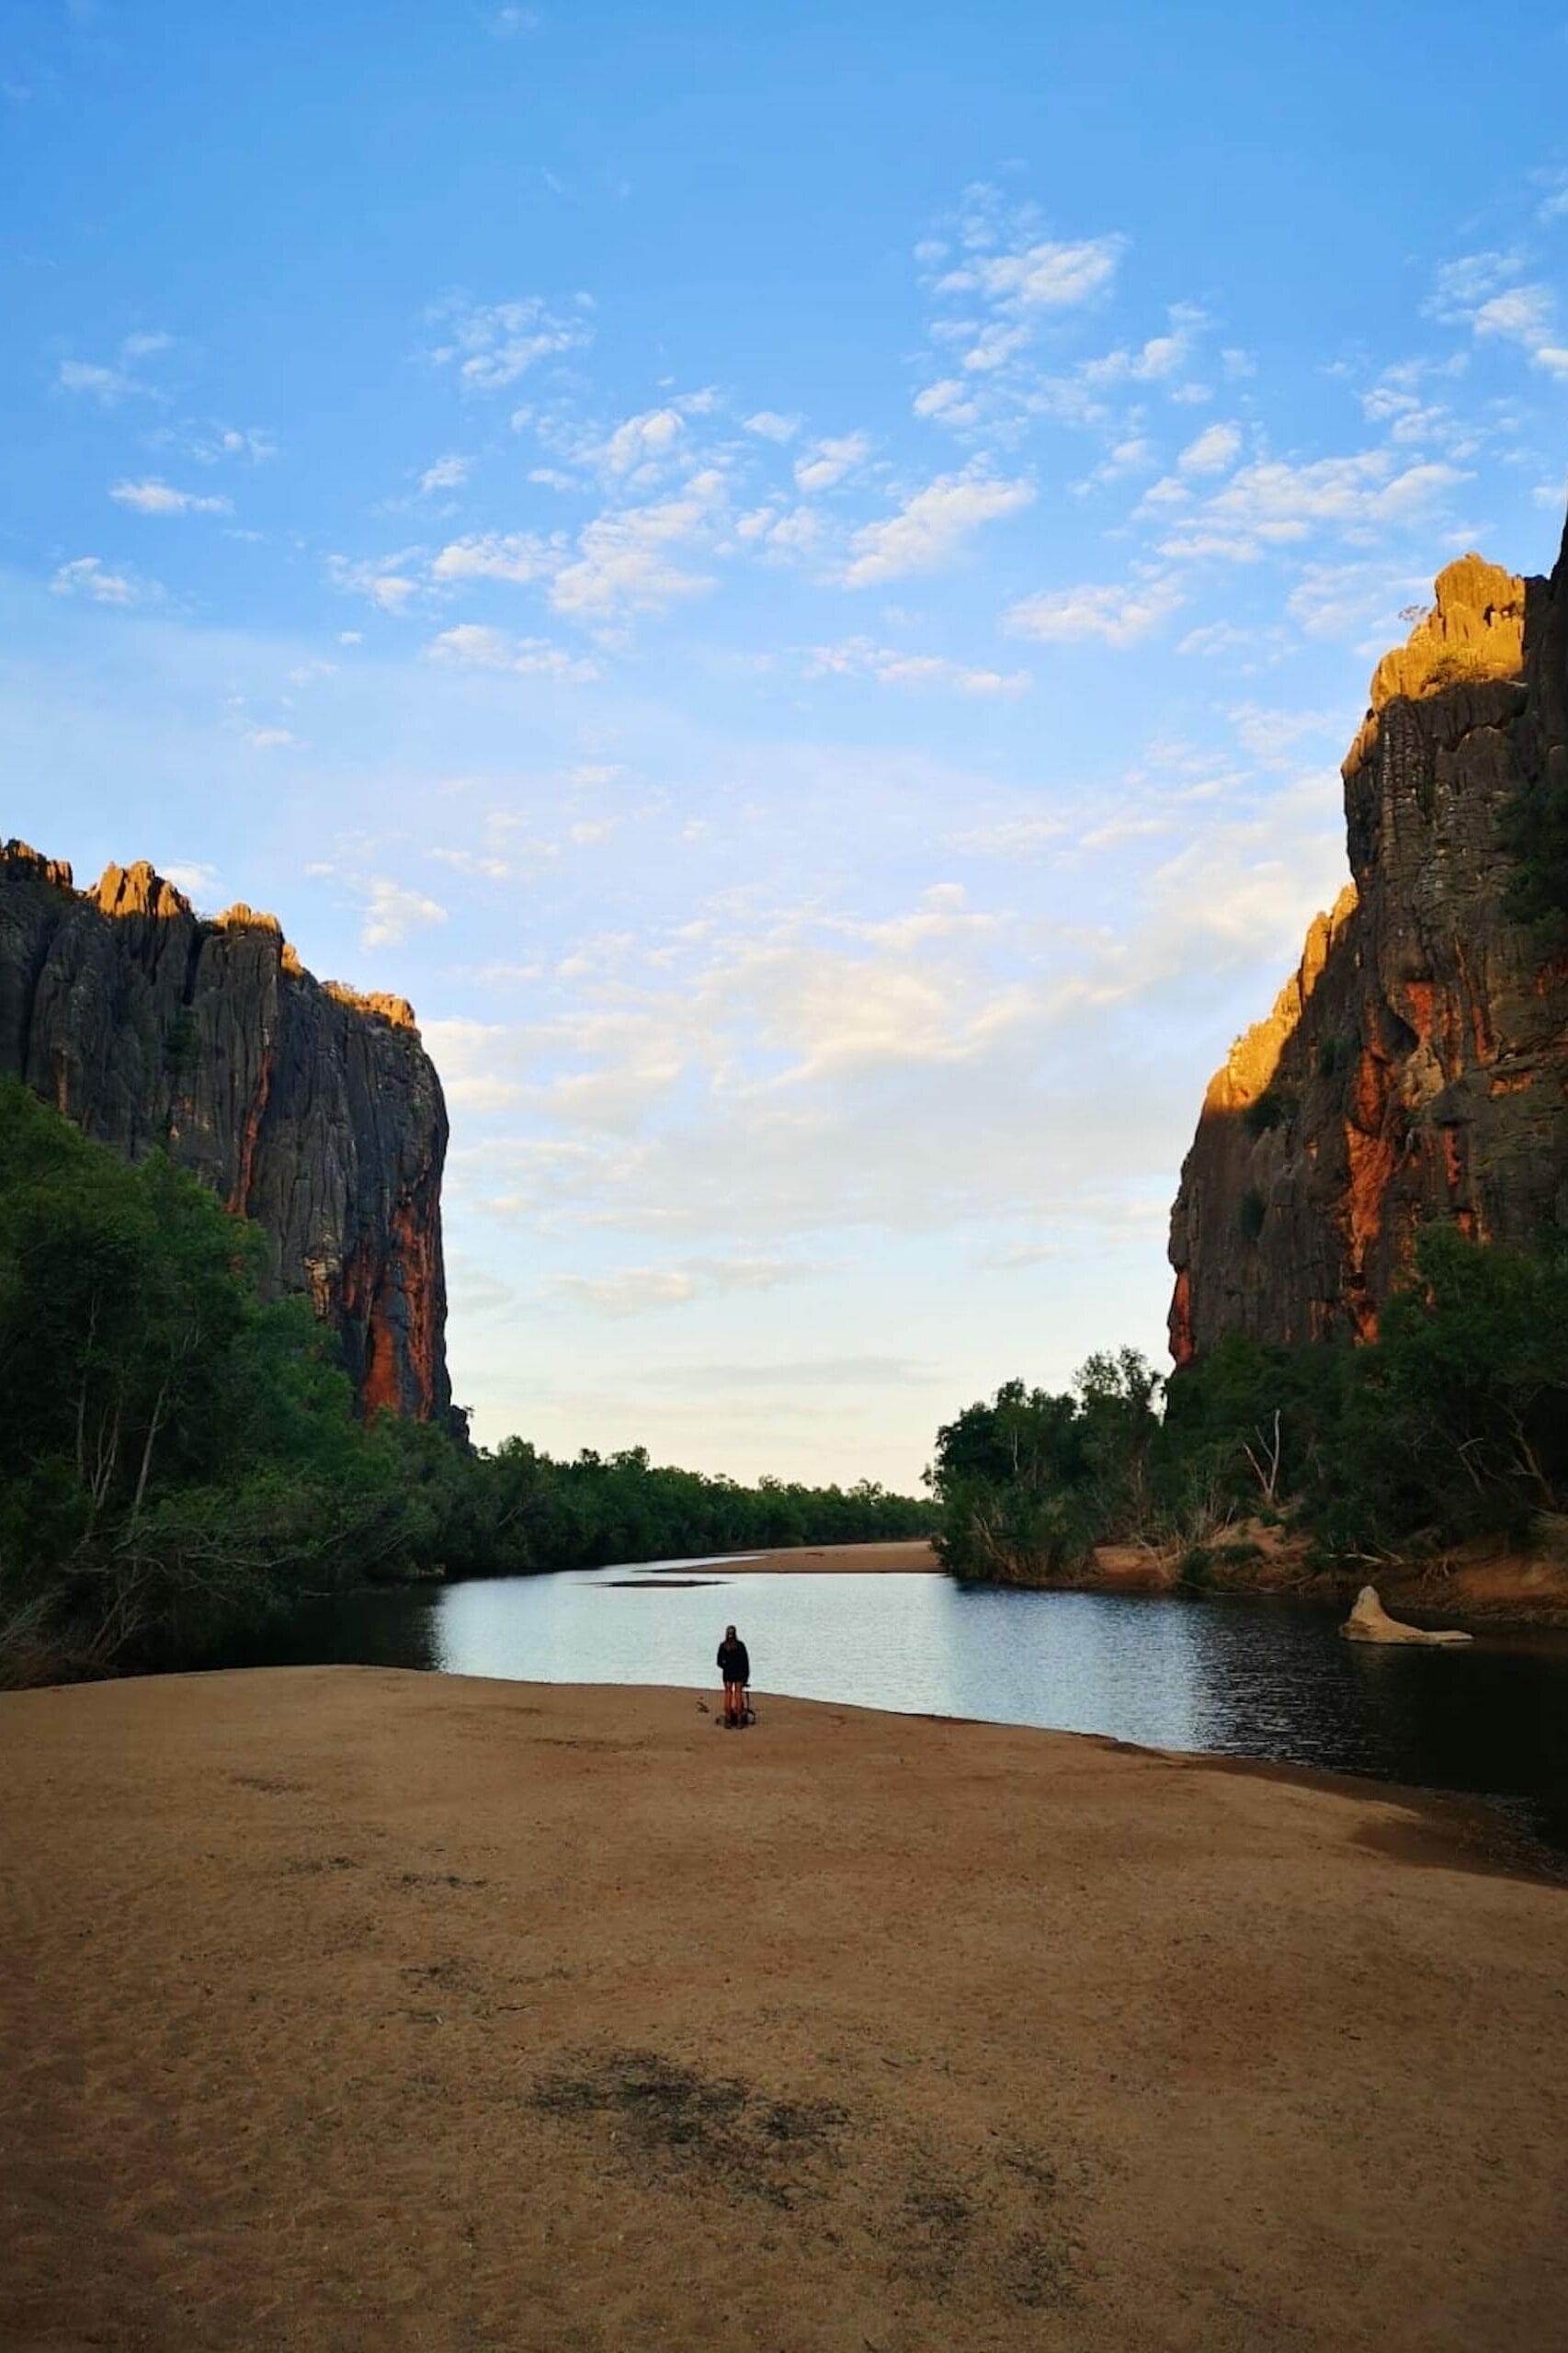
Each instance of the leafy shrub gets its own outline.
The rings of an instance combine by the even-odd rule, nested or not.
[[[1427,665],[1426,679],[1428,686],[1441,689],[1461,684],[1488,682],[1497,678],[1498,672],[1483,653],[1477,649],[1455,649],[1435,655]]]

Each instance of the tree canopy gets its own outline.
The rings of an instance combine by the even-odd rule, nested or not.
[[[334,1337],[303,1302],[265,1302],[258,1288],[262,1236],[159,1153],[129,1166],[15,1081],[0,1082],[0,1371],[9,1406],[0,1421],[0,1674],[20,1677],[170,1664],[208,1654],[253,1620],[365,1578],[529,1572],[626,1560],[925,1533],[933,1506],[869,1483],[817,1488],[765,1479],[755,1486],[652,1463],[644,1448],[556,1462],[520,1438],[475,1452],[445,1429],[381,1415],[368,1429],[358,1418]]]
[[[1040,1582],[1074,1568],[1096,1544],[1133,1538],[1162,1545],[1199,1546],[1253,1512],[1285,1520],[1312,1538],[1321,1561],[1438,1550],[1483,1534],[1522,1540],[1542,1516],[1568,1512],[1568,1236],[1552,1233],[1525,1251],[1477,1244],[1439,1224],[1420,1233],[1409,1282],[1387,1305],[1376,1343],[1285,1349],[1263,1347],[1233,1332],[1191,1367],[1164,1382],[1133,1350],[1089,1358],[1069,1392],[1054,1394],[1011,1381],[939,1431],[929,1480],[939,1508],[937,1551],[957,1574],[1006,1581]]]

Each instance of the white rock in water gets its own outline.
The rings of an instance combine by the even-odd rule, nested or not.
[[[1468,1632],[1456,1630],[1428,1631],[1394,1620],[1385,1611],[1375,1587],[1368,1584],[1358,1593],[1350,1615],[1339,1630],[1346,1639],[1371,1643],[1457,1646],[1471,1643],[1474,1638]]]

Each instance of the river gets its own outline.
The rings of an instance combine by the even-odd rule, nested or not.
[[[749,1643],[761,1723],[770,1692],[876,1708],[1101,1733],[1148,1746],[1271,1759],[1487,1798],[1558,1847],[1568,1847],[1568,1636],[1537,1632],[1487,1636],[1460,1650],[1384,1649],[1345,1643],[1333,1612],[1277,1601],[1039,1593],[959,1586],[939,1574],[760,1574],[735,1561],[671,1562],[357,1594],[310,1613],[231,1664],[358,1662],[523,1680],[674,1685],[712,1690],[714,1649],[729,1620]]]

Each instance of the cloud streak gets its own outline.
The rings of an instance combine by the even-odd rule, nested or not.
[[[1032,504],[1036,494],[1030,481],[997,477],[980,460],[958,472],[940,476],[907,496],[894,516],[861,526],[852,536],[850,558],[842,574],[843,585],[855,588],[870,587],[911,575],[940,572],[964,552],[971,539],[983,525],[1016,515]]]

